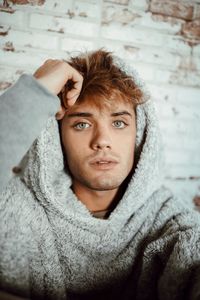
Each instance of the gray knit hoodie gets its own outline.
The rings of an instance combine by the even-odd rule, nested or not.
[[[200,223],[198,213],[190,211],[162,185],[163,167],[162,150],[156,115],[151,99],[144,104],[137,107],[137,125],[136,154],[138,158],[138,162],[126,191],[123,197],[107,220],[94,218],[83,203],[78,200],[70,187],[72,182],[70,177],[64,169],[63,156],[57,122],[54,117],[49,118],[47,124],[33,144],[21,164],[22,171],[11,179],[2,192],[0,206],[0,223],[1,227],[0,242],[0,287],[4,290],[35,299],[135,299],[139,300],[150,299],[171,300],[200,299],[200,242],[199,227]],[[19,80],[18,85],[25,88],[28,80],[30,87],[28,97],[34,101],[32,96],[36,88],[38,93],[38,98],[42,98],[46,92],[30,75],[23,75]],[[15,99],[21,95],[19,88]],[[10,89],[15,93],[16,85]]]

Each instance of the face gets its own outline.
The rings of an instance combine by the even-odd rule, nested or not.
[[[104,191],[118,189],[130,172],[133,166],[134,158],[134,152],[136,132],[135,115],[133,108],[131,104],[120,102],[112,106],[101,109],[86,102],[70,108],[66,113],[61,124],[61,135],[65,153],[69,169],[72,175],[73,186],[80,185],[88,189],[99,191]]]

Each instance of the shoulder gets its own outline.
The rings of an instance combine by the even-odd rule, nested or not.
[[[146,245],[150,245],[154,247],[159,251],[159,249],[171,246],[178,242],[182,245],[188,242],[190,246],[199,243],[200,233],[200,213],[196,211],[192,206],[190,207],[184,203],[181,199],[168,190],[166,189],[161,189],[157,194],[154,201],[151,205],[154,206],[155,213],[151,228],[150,228],[148,236],[146,240]]]

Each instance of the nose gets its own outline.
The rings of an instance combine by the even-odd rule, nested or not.
[[[91,148],[96,151],[100,150],[111,149],[111,137],[109,133],[109,130],[105,127],[104,126],[97,128],[95,131],[91,141]]]

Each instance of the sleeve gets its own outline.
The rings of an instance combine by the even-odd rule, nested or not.
[[[159,280],[158,289],[159,299],[164,300],[181,299],[195,300],[200,299],[200,276],[199,272],[200,268],[200,232],[196,231],[196,229],[191,228],[184,231],[180,232],[177,237],[174,236],[175,241],[174,245],[165,265],[163,272]]]
[[[12,175],[12,170],[15,165],[18,164],[21,159],[45,125],[48,118],[56,114],[59,108],[60,103],[59,98],[50,92],[35,79],[35,77],[30,74],[23,74],[16,83],[0,96],[0,193]]]
[[[188,210],[177,214],[170,217],[164,225],[158,228],[149,239],[143,249],[142,253],[142,261],[140,265],[139,274],[138,297],[137,299],[180,300],[196,300],[200,299],[200,217],[197,212]],[[166,211],[162,212],[167,215]]]

